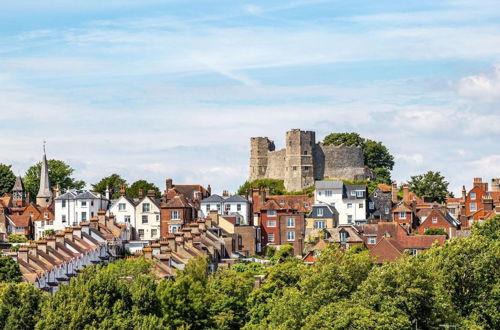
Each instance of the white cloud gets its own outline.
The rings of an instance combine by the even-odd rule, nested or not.
[[[482,74],[466,76],[459,80],[458,91],[461,96],[483,102],[490,102],[500,100],[500,65],[495,65],[490,72]]]
[[[423,156],[420,154],[416,153],[414,154],[396,154],[395,157],[396,160],[402,160],[408,163],[412,164],[421,165],[423,162]]]

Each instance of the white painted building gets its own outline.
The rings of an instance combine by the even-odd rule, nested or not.
[[[160,209],[159,204],[153,196],[146,196],[139,201],[135,208],[135,217],[136,221],[135,226],[136,238],[139,240],[156,240],[160,238]]]
[[[315,191],[314,196],[315,200],[315,204],[328,204],[335,207],[339,214],[339,221],[338,226],[343,225],[366,224],[366,203],[367,193],[365,185],[346,185],[341,181],[333,181],[325,180],[323,181],[316,181],[315,186]]]
[[[247,225],[249,224],[251,209],[251,203],[246,199],[240,195],[235,195],[228,197],[224,197],[214,194],[209,197],[202,200],[200,205],[199,217],[208,217],[211,210],[217,210],[219,215],[224,216],[232,216],[236,217],[237,224],[243,225]]]
[[[54,228],[45,228],[48,229],[61,230],[67,227],[79,225],[82,221],[87,221],[96,216],[99,210],[107,210],[109,202],[109,200],[99,194],[87,191],[70,190],[65,193],[55,198],[55,215]]]
[[[136,226],[136,207],[137,201],[124,195],[122,195],[117,199],[113,201],[109,209],[108,214],[114,214],[116,223],[121,223],[129,225],[133,228],[137,227]]]

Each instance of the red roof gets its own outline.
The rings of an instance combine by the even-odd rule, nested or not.
[[[10,218],[17,228],[18,227],[28,227],[30,223],[31,220],[29,214],[28,216],[24,215],[21,215],[14,214],[10,215]]]

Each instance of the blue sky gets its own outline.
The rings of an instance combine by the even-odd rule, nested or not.
[[[75,175],[90,184],[116,171],[131,182],[140,178],[151,180],[163,189],[165,178],[172,177],[174,182],[210,184],[218,191],[224,189],[235,190],[247,177],[249,137],[268,136],[281,148],[286,130],[293,128],[315,130],[319,139],[331,132],[355,131],[368,138],[382,141],[397,158],[393,176],[399,183],[428,170],[442,171],[456,193],[462,184],[470,185],[473,177],[480,176],[487,180],[500,175],[500,4],[496,1],[175,1],[88,0],[81,1],[19,1],[0,4],[0,130],[2,134],[0,162],[12,164],[16,173],[22,173],[40,157],[42,140],[47,139],[48,157],[66,160],[75,168]]]

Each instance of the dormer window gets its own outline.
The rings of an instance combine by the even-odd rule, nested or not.
[[[347,232],[343,230],[342,231],[341,230],[339,234],[340,236],[340,242],[345,242],[347,239]]]
[[[323,216],[323,210],[324,209],[320,208],[317,210],[317,214],[319,217]]]

